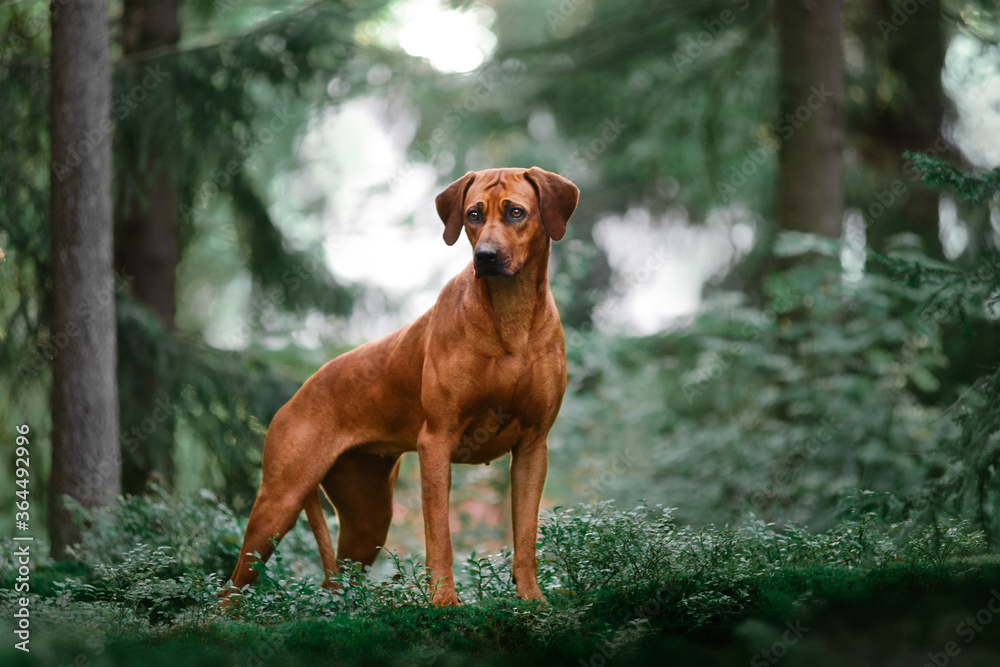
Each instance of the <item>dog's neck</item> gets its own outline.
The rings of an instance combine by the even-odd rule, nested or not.
[[[516,276],[485,276],[474,280],[480,297],[492,306],[489,312],[499,339],[509,349],[528,343],[531,331],[545,314],[550,301],[548,270],[550,243],[547,239],[545,249],[531,258]]]

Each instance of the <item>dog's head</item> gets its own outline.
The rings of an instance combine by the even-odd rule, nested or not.
[[[549,238],[559,240],[564,236],[567,223],[578,203],[579,189],[565,177],[534,167],[528,169],[503,168],[469,172],[448,186],[436,199],[436,208],[445,226],[444,239],[448,245],[454,244],[464,228],[474,250],[474,268],[477,277],[492,275],[515,276],[529,258],[543,251]]]

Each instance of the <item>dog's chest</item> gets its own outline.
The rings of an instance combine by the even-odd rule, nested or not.
[[[473,417],[456,446],[452,459],[456,463],[487,463],[507,453],[527,437],[547,431],[555,417],[565,386],[565,362],[559,354],[525,357],[497,357],[491,365],[490,371],[481,376],[479,399],[472,411]]]

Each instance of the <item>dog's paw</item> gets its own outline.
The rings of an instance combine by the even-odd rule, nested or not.
[[[439,588],[432,599],[432,604],[438,606],[457,606],[462,604],[454,590],[446,591]]]
[[[526,591],[519,591],[515,594],[517,598],[523,600],[545,603],[546,599],[538,588]]]
[[[218,592],[217,597],[218,601],[215,607],[216,613],[227,615],[238,614],[244,602],[243,592],[240,588],[230,587]]]

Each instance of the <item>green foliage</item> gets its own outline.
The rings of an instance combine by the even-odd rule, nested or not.
[[[770,520],[807,521],[814,525],[831,526],[845,487],[868,488],[912,497],[949,458],[940,447],[959,433],[940,405],[958,395],[927,400],[943,392],[939,377],[946,365],[940,321],[920,310],[933,291],[869,271],[856,283],[845,282],[837,259],[813,252],[815,243],[791,237],[778,247],[800,258],[792,268],[768,276],[764,282],[765,302],[753,305],[742,293],[715,292],[689,326],[645,339],[615,340],[594,333],[569,351],[571,388],[552,438],[557,466],[583,459],[576,482],[562,497],[635,501],[641,497],[676,508],[685,521],[730,521],[753,511]]]
[[[111,635],[119,635],[128,627],[141,626],[145,621],[144,612],[158,613],[176,596],[186,593],[177,581],[161,577],[162,572],[178,562],[169,554],[170,547],[153,548],[143,544],[137,544],[133,549],[119,556],[114,564],[98,563],[93,570],[93,584],[71,579],[56,585],[63,590],[64,598],[106,603],[94,605],[94,610],[104,614],[103,624]]]
[[[312,311],[341,315],[349,313],[358,290],[338,283],[327,269],[323,253],[307,252],[301,238],[292,243],[270,214],[264,187],[280,166],[287,166],[296,133],[330,101],[325,86],[337,74],[358,93],[364,90],[369,58],[355,39],[356,26],[383,11],[385,1],[286,3],[203,0],[181,4],[182,40],[178,47],[127,55],[113,45],[113,131],[98,133],[100,141],[113,141],[115,218],[119,226],[149,189],[140,179],[165,175],[179,193],[181,263],[176,293],[188,294],[231,281],[244,268],[250,271],[253,287],[242,343],[250,342],[252,332],[293,328],[292,321]],[[259,358],[249,361],[232,354],[216,354],[193,340],[207,324],[202,311],[181,299],[180,313],[196,313],[186,321],[188,336],[164,329],[125,294],[119,301],[119,369],[124,458],[142,470],[157,469],[171,481],[171,459],[182,463],[185,488],[212,486],[234,501],[255,491],[263,425],[296,388],[279,364]],[[5,182],[0,210],[0,383],[17,388],[5,396],[0,425],[10,431],[14,416],[47,433],[50,360],[59,353],[59,332],[49,330],[48,257],[48,12],[43,2],[7,3],[0,14],[0,91],[0,126],[5,148],[0,163]],[[170,404],[169,424],[151,421],[150,407],[158,398]],[[37,508],[44,508],[44,448],[40,442]],[[4,498],[0,507],[9,512],[11,498]],[[54,158],[57,163],[72,163],[71,156]],[[130,264],[118,255],[116,269]],[[146,396],[153,386],[162,396]],[[233,391],[255,386],[254,393]]]
[[[554,244],[553,253],[563,265],[576,259],[582,245],[590,255],[585,272],[573,281],[574,290],[559,302],[564,323],[577,327],[590,325],[592,308],[610,291],[613,277],[604,249],[594,242],[592,231],[599,218],[640,206],[658,215],[668,212],[701,224],[714,206],[745,205],[765,215],[771,206],[777,139],[774,123],[777,49],[770,31],[771,3],[718,0],[666,3],[654,0],[571,2],[560,0],[520,0],[494,4],[497,47],[491,59],[472,76],[445,76],[432,71],[426,63],[406,61],[393,65],[399,75],[386,86],[418,110],[420,123],[411,146],[412,157],[457,177],[467,170],[502,165],[523,166],[538,165],[569,177],[581,187],[581,201],[567,232],[579,244]]]
[[[669,545],[676,536],[672,513],[642,505],[632,510],[616,510],[610,500],[591,506],[583,506],[544,513],[540,527],[540,548],[541,576],[547,588],[560,588],[580,593],[623,586],[631,582],[662,578],[669,573],[671,551]]]
[[[244,620],[260,623],[276,623],[304,616],[327,616],[337,614],[376,614],[406,607],[429,606],[433,593],[430,577],[422,559],[411,554],[400,556],[394,551],[385,550],[386,557],[391,561],[391,576],[385,577],[375,574],[370,568],[355,562],[341,560],[330,589],[319,588],[315,579],[298,575],[287,565],[280,545],[276,545],[275,554],[266,564],[258,560],[253,566],[259,573],[259,579],[253,586],[234,594],[234,613]]]
[[[742,293],[715,292],[692,322],[682,328],[643,339],[618,340],[589,332],[569,332],[570,391],[552,436],[554,461],[581,471],[559,497],[634,501],[640,497],[676,507],[683,520],[732,521],[752,511],[770,521],[805,521],[825,528],[833,525],[837,512],[876,512],[888,521],[915,520],[914,526],[936,527],[949,520],[971,521],[995,547],[1000,531],[997,514],[1000,417],[995,329],[1000,290],[1000,255],[980,248],[974,260],[945,263],[927,258],[904,235],[896,239],[892,254],[869,252],[864,274],[847,279],[839,256],[849,250],[836,241],[796,233],[778,237],[773,251],[789,267],[763,277],[764,300],[757,304]],[[928,181],[956,185],[962,198],[983,202],[995,197],[995,174],[969,178],[939,160],[909,155],[915,164],[930,171]]]
[[[304,312],[310,308],[338,314],[350,313],[353,293],[337,283],[323,266],[302,272],[302,264],[317,259],[290,246],[268,212],[261,164],[287,164],[294,136],[303,125],[324,107],[326,84],[334,73],[360,85],[363,69],[352,59],[360,53],[353,34],[356,25],[381,10],[384,2],[335,2],[282,7],[268,18],[244,27],[231,2],[224,12],[202,13],[219,19],[211,23],[212,33],[232,33],[209,48],[181,47],[152,60],[124,58],[114,72],[115,91],[147,90],[133,112],[116,113],[115,147],[120,218],[129,214],[127,208],[147,188],[137,179],[155,172],[150,166],[163,168],[181,192],[180,216],[183,247],[196,238],[234,235],[225,252],[236,251],[254,276],[257,299],[279,305],[285,310]],[[150,67],[161,73],[155,86],[146,85]]]
[[[985,370],[980,363],[968,388],[955,398],[948,411],[961,429],[961,434],[942,443],[942,447],[949,459],[930,482],[917,502],[917,509],[928,522],[936,526],[936,518],[943,513],[970,518],[995,546],[1000,538],[1000,516],[995,509],[1000,497],[1000,372],[995,349]],[[982,254],[975,266],[940,266],[919,257],[880,258],[894,275],[904,277],[909,284],[931,290],[931,296],[924,301],[924,311],[935,319],[956,321],[967,338],[975,335],[977,331],[995,329],[1000,301],[1000,255],[994,248]],[[979,177],[967,176],[945,161],[921,154],[908,154],[922,172],[927,183],[952,187],[959,197],[977,203],[995,201],[1000,187],[1000,168]],[[944,539],[935,528],[934,540]]]
[[[950,187],[958,197],[976,204],[988,201],[1000,193],[1000,168],[996,168],[989,172],[976,176],[966,174],[944,159],[916,152],[906,152],[903,157],[911,162],[916,169],[922,172],[924,182],[939,188]]]
[[[482,601],[493,598],[510,597],[515,592],[515,584],[513,580],[512,565],[513,554],[509,547],[504,546],[499,554],[492,554],[484,556],[478,556],[476,552],[472,551],[464,562],[464,570],[466,575],[463,580],[459,581],[461,591],[466,592],[476,601]]]
[[[904,593],[913,581],[948,580],[956,571],[967,577],[976,570],[961,566],[985,550],[981,535],[962,522],[941,527],[946,539],[937,543],[922,532],[907,539],[909,525],[884,525],[871,513],[819,534],[794,525],[781,529],[757,519],[729,527],[679,525],[664,508],[619,509],[608,503],[555,510],[544,517],[539,538],[540,578],[549,602],[543,605],[514,601],[508,552],[481,558],[472,553],[458,573],[463,609],[430,609],[429,581],[421,558],[388,553],[390,570],[382,576],[353,563],[343,563],[334,590],[321,589],[315,572],[303,576],[300,559],[318,560],[313,544],[309,554],[289,534],[266,565],[259,565],[260,579],[220,613],[217,596],[224,579],[208,569],[218,550],[212,540],[223,538],[233,527],[232,511],[208,499],[192,501],[162,495],[155,504],[140,498],[124,498],[104,521],[92,515],[81,556],[87,569],[33,599],[32,617],[41,627],[65,629],[64,641],[88,642],[88,651],[99,654],[122,642],[158,646],[183,637],[234,646],[234,651],[284,650],[338,656],[435,660],[447,653],[532,650],[582,656],[612,647],[623,655],[666,637],[696,638],[698,633],[719,633],[749,618],[790,619],[818,609],[818,597],[856,597],[881,587]],[[4,571],[0,610],[5,615],[17,601]],[[203,521],[208,526],[201,539],[183,540],[183,533]],[[55,565],[43,557],[36,561],[34,577]],[[6,539],[0,546],[4,564],[15,543]],[[163,523],[170,514],[176,517],[176,527]],[[178,546],[154,545],[175,539]],[[135,535],[151,539],[128,543]]]
[[[985,553],[984,537],[966,521],[949,521],[916,530],[909,524],[883,524],[874,513],[854,513],[831,530],[817,534],[792,523],[781,529],[754,517],[735,527],[679,526],[671,509],[644,505],[622,510],[607,501],[546,512],[541,519],[538,546],[540,584],[546,590],[557,596],[585,597],[612,589],[624,594],[644,590],[651,583],[671,584],[681,581],[703,585],[774,576],[786,567],[836,566],[871,569],[901,562],[929,565]],[[77,507],[79,518],[87,527],[85,538],[73,553],[90,568],[88,592],[117,589],[115,602],[133,599],[125,591],[154,576],[209,571],[212,575],[226,574],[237,558],[242,526],[229,508],[206,495],[197,499],[179,498],[160,491],[153,497],[124,497],[112,508],[90,511]],[[388,575],[382,575],[351,561],[344,561],[322,612],[373,613],[383,609],[430,604],[431,590],[422,558],[388,551]],[[318,569],[304,568],[297,561],[319,559],[307,528],[297,527],[276,546],[275,556],[266,564],[258,562],[259,582],[243,592],[247,604],[256,599],[256,613],[276,613],[275,603],[283,605],[277,618],[295,614],[295,605],[318,593]],[[510,551],[483,557],[471,552],[458,572],[458,588],[480,602],[514,595]]]
[[[118,300],[117,316],[120,334],[120,357],[140,359],[154,370],[160,388],[159,411],[123,400],[121,415],[123,453],[126,457],[135,455],[141,448],[174,454],[179,464],[188,465],[190,475],[203,485],[216,489],[225,499],[243,509],[256,492],[259,483],[260,455],[267,422],[300,386],[301,379],[292,376],[279,366],[257,356],[213,350],[197,339],[167,332],[160,321],[127,296]],[[135,395],[141,390],[143,380],[120,366],[120,390],[123,396]],[[174,428],[159,428],[168,421]],[[174,437],[179,447],[174,449]]]
[[[332,613],[334,606],[331,596],[320,588],[315,581],[305,577],[294,575],[285,562],[285,556],[277,544],[275,552],[267,564],[257,561],[253,566],[260,576],[254,587],[232,594],[236,614],[247,621],[263,624],[273,624],[304,616],[313,617]]]
[[[219,502],[207,491],[195,497],[183,497],[169,494],[161,487],[154,487],[148,495],[119,498],[112,507],[89,509],[67,500],[74,507],[76,520],[87,527],[81,543],[73,550],[78,559],[96,569],[109,562],[109,555],[126,554],[131,546],[141,542],[156,550],[170,549],[170,562],[162,564],[164,568],[171,564],[170,571],[176,573],[187,570],[194,570],[228,574],[237,559],[244,526],[229,506]]]
[[[963,519],[938,519],[930,525],[920,525],[907,543],[907,551],[914,559],[926,561],[940,570],[948,568],[955,559],[973,557],[988,552],[985,535],[974,528],[971,522]]]

